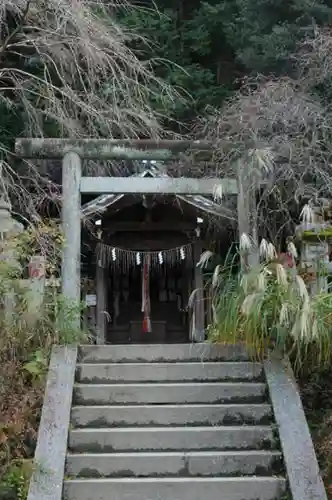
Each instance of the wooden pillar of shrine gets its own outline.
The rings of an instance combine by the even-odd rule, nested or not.
[[[205,322],[204,299],[204,285],[202,268],[195,265],[199,262],[202,251],[202,242],[198,239],[194,244],[194,263],[195,267],[194,282],[194,288],[196,291],[195,295],[194,314],[193,328],[192,332],[192,336],[191,340],[194,342],[203,342],[205,339]]]
[[[106,343],[107,331],[107,269],[101,265],[102,263],[97,256],[96,269],[96,342],[98,345],[102,345]]]

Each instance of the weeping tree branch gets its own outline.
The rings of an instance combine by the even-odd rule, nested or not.
[[[318,204],[322,198],[332,198],[332,175],[330,166],[332,159],[332,111],[314,91],[318,83],[332,81],[332,30],[316,33],[315,39],[305,41],[294,56],[294,60],[298,62],[297,78],[272,78],[260,77],[248,79],[240,90],[227,104],[223,109],[210,109],[198,120],[194,133],[195,137],[215,141],[214,159],[223,175],[235,175],[235,159],[242,158],[247,166],[263,184],[258,196],[258,220],[260,233],[266,235],[276,243],[287,234],[292,234],[297,223],[301,202],[312,200]]]
[[[33,2],[24,0],[0,0],[0,106],[16,125],[13,134],[36,137],[54,136],[71,138],[98,137],[132,138],[149,137],[156,139],[167,136],[163,128],[165,106],[178,98],[176,91],[155,76],[149,63],[140,61],[128,47],[128,41],[137,35],[123,30],[113,16],[117,9],[130,8],[125,1],[109,3],[102,0],[37,0]],[[21,201],[21,206],[34,205],[45,194],[45,189],[50,180],[46,169],[35,163],[26,164],[23,169],[10,161],[11,146],[0,137],[0,154],[4,160],[3,169],[4,182]],[[26,181],[25,176],[37,190],[34,200]],[[117,168],[113,165],[97,165],[97,169]],[[97,164],[91,162],[87,167],[93,170]],[[157,111],[152,102],[156,101],[160,104]]]

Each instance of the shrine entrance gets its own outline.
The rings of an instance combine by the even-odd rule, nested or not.
[[[170,343],[187,342],[189,338],[189,318],[186,300],[189,290],[183,290],[187,280],[187,267],[183,262],[163,269],[159,267],[150,267],[148,275],[149,282],[148,299],[148,311],[144,312],[144,269],[139,266],[133,267],[125,273],[117,272],[110,268],[108,278],[108,298],[107,302],[110,319],[107,328],[106,338],[108,343],[160,343],[165,342]]]
[[[174,141],[90,139],[82,140],[60,139],[17,139],[16,144],[17,157],[27,158],[62,159],[62,224],[65,242],[62,261],[62,290],[63,298],[78,308],[81,298],[81,224],[86,214],[82,212],[81,195],[95,195],[96,199],[94,210],[105,209],[104,200],[119,199],[126,195],[138,197],[173,196],[189,205],[201,204],[208,213],[218,212],[213,206],[213,195],[216,189],[225,196],[237,196],[238,222],[239,232],[254,236],[255,231],[252,227],[250,204],[256,189],[251,177],[242,164],[238,163],[237,178],[193,177],[172,177],[159,170],[155,176],[133,175],[129,177],[84,177],[84,160],[103,161],[107,160],[148,161],[155,160],[166,164],[179,158],[186,151],[198,156],[203,153],[203,162],[214,149],[214,143],[203,141]],[[105,241],[104,236],[116,233],[115,228],[111,227],[100,236],[99,251],[104,245],[108,247],[108,261],[106,265],[98,252],[96,271],[96,294],[97,298],[96,317],[96,343],[138,341],[141,329],[137,325],[136,320],[140,302],[138,298],[141,278],[143,303],[140,311],[144,313],[144,322],[151,322],[151,327],[143,327],[153,336],[153,327],[160,342],[188,340],[199,342],[205,339],[205,318],[202,270],[196,266],[202,251],[202,241],[199,234],[193,239],[174,244],[165,239],[164,246],[145,248],[142,244],[142,237],[139,246],[120,246],[115,240]],[[183,270],[176,260],[176,265],[169,266],[165,286],[165,275],[155,272],[150,259],[167,258],[168,252],[177,252],[182,260],[182,251],[187,244],[192,250],[192,261],[183,277]],[[130,275],[131,284],[119,290],[124,273],[115,271],[114,267],[120,253],[129,254],[141,260],[141,270],[132,271]],[[176,231],[187,234],[180,226],[187,221],[172,220],[152,221],[148,231]],[[195,289],[194,320],[191,328],[181,330],[180,326],[188,324],[188,316],[183,309],[185,286],[188,293]],[[79,329],[81,319],[79,313],[72,316],[72,327]],[[257,251],[246,254],[246,265],[257,258]],[[114,313],[110,329],[107,322],[109,305]],[[131,229],[124,224],[123,233],[129,233]],[[130,299],[130,304],[125,305],[125,293]],[[219,214],[223,214],[223,206],[219,204]],[[160,299],[167,294],[167,302]],[[181,274],[182,281],[175,278]],[[119,287],[118,298],[114,297]],[[179,281],[174,287],[173,281]],[[147,283],[150,288],[147,294]],[[164,281],[161,285],[161,275]],[[166,311],[164,303],[168,304]]]

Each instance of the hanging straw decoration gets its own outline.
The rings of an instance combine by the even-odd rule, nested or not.
[[[145,259],[145,257],[149,257],[150,267],[153,268],[160,268],[164,266],[171,266],[182,261],[188,263],[188,266],[192,266],[193,262],[193,258],[192,243],[169,249],[153,251],[144,251],[130,250],[122,248],[114,247],[102,243],[98,243],[97,248],[97,257],[102,267],[106,268],[110,265],[125,272],[129,269],[136,266],[141,266]]]
[[[151,332],[151,320],[150,316],[151,312],[150,293],[150,255],[148,254],[144,256],[142,272],[142,301],[143,323],[143,332],[148,333],[146,332]]]

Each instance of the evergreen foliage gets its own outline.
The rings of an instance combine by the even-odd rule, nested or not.
[[[120,17],[121,23],[137,32],[140,37],[133,42],[133,48],[137,50],[142,58],[152,60],[156,74],[173,85],[186,97],[191,97],[187,102],[179,101],[169,109],[170,116],[176,120],[189,122],[207,106],[220,107],[235,89],[239,88],[244,77],[258,73],[291,76],[294,69],[292,55],[298,43],[306,37],[314,35],[315,27],[330,23],[332,19],[332,0],[211,0],[207,1],[191,0],[158,0],[142,3],[131,2],[135,8],[122,10]]]

